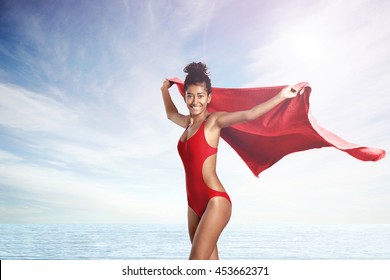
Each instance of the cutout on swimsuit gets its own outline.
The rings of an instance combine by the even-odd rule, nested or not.
[[[205,120],[196,132],[191,137],[184,141],[180,139],[178,143],[178,151],[183,163],[186,175],[186,186],[188,205],[200,218],[206,210],[208,202],[212,198],[218,196],[224,197],[231,202],[228,193],[214,190],[207,186],[204,180],[202,171],[203,165],[207,158],[217,153],[218,149],[210,146],[207,142],[204,132]]]

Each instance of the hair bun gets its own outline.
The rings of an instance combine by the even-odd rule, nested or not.
[[[188,74],[203,75],[209,75],[207,66],[203,63],[201,62],[195,63],[197,62],[192,62],[185,67],[183,71]]]
[[[188,86],[191,85],[196,85],[205,83],[205,86],[207,90],[208,94],[210,94],[212,89],[207,66],[203,63],[201,62],[195,63],[197,62],[193,62],[189,64],[184,68],[184,72],[187,73],[184,83],[184,90],[186,91]]]

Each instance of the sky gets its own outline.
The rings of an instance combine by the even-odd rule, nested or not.
[[[290,0],[286,1],[261,0],[257,1],[151,1],[119,0],[75,1],[46,0],[24,1],[0,0],[0,223],[158,223],[169,224],[186,223],[187,207],[183,167],[175,147],[183,130],[166,119],[160,89],[165,78],[174,77],[184,78],[183,68],[190,62],[201,61],[208,65],[213,85],[219,87],[255,87],[292,84],[307,80],[312,86],[311,111],[319,124],[350,142],[390,150],[390,55],[390,2],[377,0],[337,1]],[[217,172],[233,203],[232,224],[263,223],[390,223],[390,165],[388,157],[378,162],[363,162],[333,148],[316,149],[289,155],[255,178],[244,163],[226,143],[221,140],[218,155]],[[181,113],[188,113],[176,88],[171,88],[171,94]]]

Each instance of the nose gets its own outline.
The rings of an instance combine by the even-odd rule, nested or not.
[[[196,96],[194,96],[192,100],[192,104],[197,104],[198,100],[198,97]]]

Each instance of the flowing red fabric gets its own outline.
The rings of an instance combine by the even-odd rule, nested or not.
[[[300,93],[297,97],[285,100],[270,111],[253,121],[239,124],[221,130],[221,136],[238,154],[248,166],[255,176],[270,167],[285,156],[291,153],[317,148],[328,147],[334,147],[362,161],[378,161],[386,155],[384,150],[356,145],[348,142],[319,126],[311,115],[309,105],[309,99],[311,92],[311,88],[307,82],[297,84],[297,88],[301,88]],[[279,92],[284,86],[276,86],[272,87],[244,88],[212,88],[212,99],[208,106],[210,112],[218,111],[231,112],[249,109],[271,98]],[[176,84],[180,93],[184,96],[184,84],[179,78],[173,78],[169,80]]]

